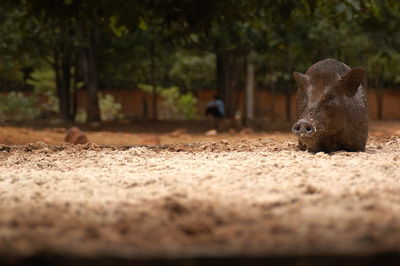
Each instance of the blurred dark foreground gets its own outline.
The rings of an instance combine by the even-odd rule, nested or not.
[[[61,255],[51,254],[22,258],[0,258],[0,265],[5,266],[48,266],[52,265],[65,266],[81,266],[85,265],[102,266],[110,265],[117,266],[137,265],[144,266],[172,265],[187,266],[214,265],[228,265],[232,266],[263,265],[292,266],[311,266],[318,265],[331,266],[335,265],[350,266],[368,266],[377,265],[394,266],[400,265],[400,253],[383,253],[369,256],[299,256],[275,257],[220,257],[198,258],[157,258],[129,259],[106,257],[89,258],[71,257]]]

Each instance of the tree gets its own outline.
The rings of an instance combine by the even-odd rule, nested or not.
[[[376,92],[377,116],[379,120],[383,120],[383,89],[385,85],[394,87],[398,84],[400,77],[399,73],[400,57],[398,48],[400,44],[398,28],[400,27],[400,2],[390,0],[382,1],[371,1],[364,2],[364,12],[361,14],[358,22],[362,28],[363,32],[367,37],[369,41],[369,46],[367,50],[366,57],[368,73],[368,84],[372,85]]]
[[[60,113],[65,120],[73,120],[75,115],[77,88],[83,83],[87,93],[87,106],[88,122],[100,120],[97,95],[98,89],[106,87],[134,87],[140,84],[150,84],[153,89],[153,118],[157,118],[157,101],[156,88],[177,85],[184,91],[195,88],[214,87],[224,100],[228,117],[232,118],[238,107],[239,94],[244,87],[246,65],[250,62],[257,66],[256,77],[258,84],[265,84],[271,89],[271,93],[280,92],[286,94],[286,118],[290,120],[291,114],[290,104],[294,86],[291,75],[294,70],[304,71],[313,63],[327,57],[332,57],[354,66],[359,65],[368,67],[368,83],[378,88],[398,86],[399,44],[399,2],[394,0],[377,1],[373,0],[319,1],[307,0],[298,1],[288,0],[269,1],[253,0],[248,1],[180,0],[157,1],[149,0],[138,1],[50,0],[14,1],[6,0],[1,3],[0,17],[5,21],[0,27],[0,31],[7,45],[0,47],[2,58],[0,69],[6,69],[24,83],[29,79],[30,72],[43,62],[47,62],[54,70]],[[382,91],[377,90],[378,117],[382,117]]]
[[[46,47],[52,47],[53,53],[53,62],[51,62],[55,72],[58,96],[60,103],[60,110],[63,117],[67,120],[73,120],[76,109],[76,104],[71,105],[71,94],[76,96],[76,91],[71,91],[71,73],[73,67],[75,72],[75,85],[78,77],[77,71],[81,70],[87,94],[86,100],[87,122],[92,122],[101,120],[98,101],[98,40],[99,30],[110,25],[110,19],[114,14],[115,3],[111,4],[106,1],[92,2],[93,1],[60,0],[48,1],[34,0],[32,1],[20,1],[27,6],[28,16],[33,15],[38,21],[39,25],[49,25],[46,32],[53,36],[47,39],[49,43]]]

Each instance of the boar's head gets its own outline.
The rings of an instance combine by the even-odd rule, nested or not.
[[[313,152],[331,150],[330,146],[335,145],[335,137],[343,131],[349,121],[349,114],[347,109],[352,105],[352,99],[356,94],[363,80],[365,73],[364,69],[360,68],[355,68],[351,69],[346,65],[334,59],[329,59],[319,62],[310,67],[306,74],[294,72],[293,76],[298,86],[297,95],[297,109],[298,121],[293,125],[292,130],[294,134],[298,136],[301,149]]]

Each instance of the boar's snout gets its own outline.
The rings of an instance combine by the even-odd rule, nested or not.
[[[295,123],[292,128],[292,132],[296,135],[302,137],[309,137],[313,136],[316,130],[314,125],[312,123],[305,119],[301,119]]]

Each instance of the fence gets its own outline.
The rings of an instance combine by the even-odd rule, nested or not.
[[[152,107],[152,99],[150,95],[137,89],[123,89],[115,90],[111,89],[109,90],[102,90],[103,93],[110,94],[114,96],[122,105],[122,111],[127,117],[138,118],[153,118]],[[284,120],[287,116],[287,112],[285,95],[277,93],[273,97],[269,91],[257,90],[255,98],[255,116],[278,120]],[[382,118],[389,120],[400,119],[400,90],[384,90],[383,97]],[[202,90],[194,93],[198,101],[197,106],[198,112],[198,116],[203,116],[207,102],[213,99],[215,91],[211,90]],[[377,107],[376,94],[375,90],[368,90],[369,115],[370,119],[377,119]],[[244,92],[239,92],[236,104],[238,112],[244,113],[245,109],[245,103]],[[290,117],[292,121],[296,118],[296,96],[292,95],[290,99]],[[164,109],[163,99],[158,98],[158,113],[161,119],[169,117],[163,117]],[[80,91],[78,107],[84,108],[85,98],[85,93]]]

